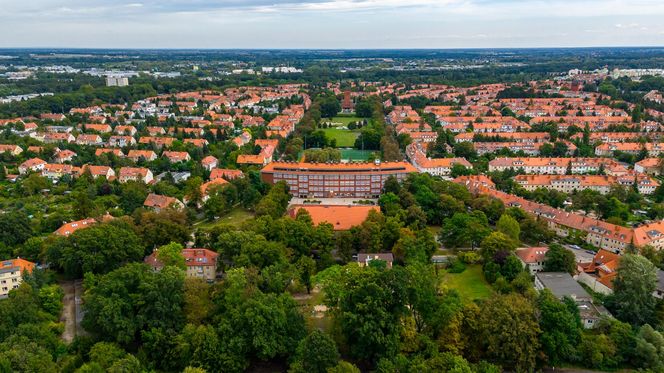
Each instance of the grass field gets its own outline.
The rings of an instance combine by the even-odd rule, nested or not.
[[[492,291],[491,287],[484,278],[481,265],[471,265],[463,272],[458,274],[448,273],[444,271],[439,272],[440,286],[457,290],[465,302],[470,302],[477,299],[483,299],[489,297]]]
[[[336,116],[338,117],[328,118],[323,119],[320,121],[324,123],[327,122],[331,123],[334,125],[347,126],[349,123],[363,120],[363,118],[361,118],[353,116]]]
[[[336,146],[341,148],[346,147],[354,147],[355,141],[359,135],[359,131],[353,131],[341,129],[333,128],[327,128],[323,130],[328,138],[329,139],[336,139]]]
[[[346,160],[359,161],[363,161],[367,160],[372,153],[373,151],[366,150],[346,149],[340,149],[341,153],[342,159]]]
[[[212,222],[205,221],[195,226],[200,229],[210,228],[220,224],[225,224],[234,226],[238,227],[245,221],[250,219],[254,217],[253,213],[250,212],[240,207],[236,207],[227,214]]]

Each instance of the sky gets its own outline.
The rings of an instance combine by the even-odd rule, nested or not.
[[[434,48],[549,47],[631,46],[664,46],[664,0],[338,0],[0,0],[0,47],[91,48],[288,48],[299,49]]]

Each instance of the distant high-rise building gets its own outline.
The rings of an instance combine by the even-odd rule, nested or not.
[[[113,86],[121,87],[128,86],[129,82],[127,77],[119,76],[114,76],[110,75],[106,77],[106,86],[110,87]]]

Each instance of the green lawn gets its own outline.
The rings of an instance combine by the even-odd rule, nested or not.
[[[448,273],[442,270],[439,274],[441,288],[447,287],[448,288],[457,290],[465,302],[470,302],[477,299],[483,299],[489,297],[492,291],[491,286],[485,281],[481,265],[468,266],[464,272],[458,274]]]
[[[364,118],[357,117],[353,116],[336,116],[338,117],[329,118],[325,118],[321,120],[321,122],[326,123],[330,123],[334,126],[347,126],[349,123],[363,120]]]
[[[336,139],[336,146],[340,148],[349,147],[354,147],[355,141],[359,135],[359,131],[354,131],[339,129],[333,127],[323,129],[328,139]]]
[[[361,161],[365,161],[369,158],[373,151],[367,150],[345,149],[341,149],[341,155],[343,160]]]
[[[250,212],[240,207],[236,207],[227,214],[212,222],[205,221],[195,226],[200,229],[204,229],[211,228],[217,225],[224,224],[230,225],[238,227],[245,221],[250,219],[254,217],[253,213]]]

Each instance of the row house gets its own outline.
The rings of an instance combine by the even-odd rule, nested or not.
[[[647,152],[650,157],[657,157],[664,149],[664,143],[646,143],[624,142],[622,143],[607,143],[599,145],[595,149],[595,154],[598,156],[610,156],[617,151],[634,155],[637,155],[644,150]]]
[[[476,136],[482,136],[489,139],[501,139],[508,140],[512,142],[539,143],[549,141],[550,137],[550,134],[546,132],[497,132],[482,134],[467,132],[463,132],[455,136],[455,142],[473,142]]]
[[[505,148],[513,152],[523,151],[526,155],[535,156],[539,154],[539,149],[544,143],[536,143],[514,142],[474,142],[473,145],[475,150],[479,155],[483,155],[489,153],[493,153]]]
[[[419,172],[426,173],[431,175],[444,177],[450,175],[453,167],[456,165],[462,166],[468,169],[472,169],[472,164],[464,158],[437,158],[433,159],[427,157],[425,152],[419,144],[409,144],[406,150],[409,159],[413,165]]]
[[[499,199],[508,207],[518,207],[530,214],[545,220],[549,228],[555,232],[558,236],[565,237],[575,234],[580,234],[585,237],[586,242],[597,247],[618,253],[624,251],[633,241],[634,233],[632,229],[612,224],[583,215],[554,208],[544,204],[533,202],[517,196],[506,193],[472,180],[468,180],[463,183],[471,192],[490,196]]]
[[[591,132],[589,135],[589,139],[590,143],[609,143],[632,142],[638,142],[639,139],[644,138],[654,138],[655,136],[652,137],[648,134],[636,132]],[[578,133],[574,135],[573,134],[572,139],[582,139],[584,135],[583,133]],[[659,138],[662,136],[657,136],[655,137]]]
[[[523,170],[526,174],[549,175],[579,174],[598,173],[603,169],[606,174],[617,176],[624,175],[628,172],[627,168],[610,158],[541,158],[537,157],[529,158],[522,158],[500,157],[489,161],[488,168],[489,172],[502,172],[510,169],[515,170]]]
[[[602,194],[608,194],[614,185],[619,185],[624,187],[628,187],[636,183],[639,192],[646,195],[652,194],[659,184],[656,180],[644,175],[637,177],[631,175],[627,175],[622,177],[603,175],[517,175],[514,179],[520,186],[529,191],[533,191],[539,188],[551,189],[568,194],[573,192],[587,189],[596,191]]]

